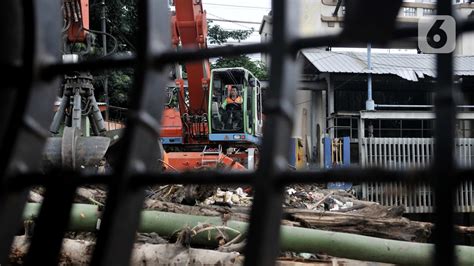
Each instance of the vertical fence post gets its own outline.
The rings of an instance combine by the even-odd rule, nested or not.
[[[167,72],[167,66],[158,66],[159,70],[153,70],[152,59],[161,53],[171,48],[170,15],[167,1],[144,0],[138,1],[139,13],[139,46],[137,50],[139,63],[136,69],[136,77],[134,89],[131,94],[131,105],[126,127],[123,138],[123,147],[113,183],[109,185],[109,191],[105,208],[104,215],[92,260],[92,265],[129,265],[137,229],[145,195],[145,189],[131,186],[132,176],[141,173],[157,173],[159,169],[158,159],[161,155],[159,141],[160,121],[164,103],[164,90],[159,88],[165,88],[168,79]]]
[[[56,1],[42,0],[15,1],[7,0],[0,11],[1,27],[5,26],[8,30],[2,30],[6,35],[2,44],[3,48],[0,57],[0,64],[12,65],[20,62],[19,71],[13,77],[17,79],[7,88],[1,85],[3,95],[0,99],[2,124],[0,131],[2,157],[7,159],[0,161],[0,264],[6,265],[14,236],[21,223],[22,212],[27,199],[28,192],[26,189],[14,190],[7,187],[8,178],[15,175],[37,172],[40,168],[43,147],[49,134],[48,130],[51,116],[51,110],[59,83],[57,78],[47,79],[40,75],[42,66],[49,64],[58,64],[60,59],[61,22],[60,15],[60,3]],[[19,58],[21,54],[23,58]]]
[[[435,130],[435,141],[433,167],[435,175],[433,183],[435,194],[435,221],[436,225],[434,231],[435,250],[434,261],[434,265],[456,265],[456,260],[454,252],[454,242],[453,213],[455,186],[456,183],[454,175],[455,169],[454,138],[456,111],[453,93],[453,57],[451,53],[449,54],[437,54],[437,90],[435,98],[435,113],[436,117]],[[437,0],[437,15],[452,15],[452,0]]]
[[[272,0],[273,26],[272,45],[270,49],[271,62],[270,75],[270,90],[266,104],[267,116],[264,127],[263,149],[261,163],[254,181],[255,194],[251,214],[247,246],[245,252],[246,256],[245,265],[273,265],[279,252],[279,234],[282,215],[283,189],[279,185],[277,181],[278,176],[288,169],[289,144],[293,123],[293,117],[295,105],[294,100],[298,78],[300,74],[295,55],[290,53],[290,42],[299,28],[298,17],[298,3],[293,1]]]

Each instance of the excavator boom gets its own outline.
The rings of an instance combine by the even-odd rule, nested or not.
[[[180,43],[183,48],[196,48],[203,49],[207,47],[207,22],[206,13],[203,9],[201,0],[175,0],[174,3],[176,9],[176,13],[172,19],[172,35],[173,44],[176,48]],[[188,109],[188,115],[201,115],[207,113],[207,97],[210,73],[210,67],[208,59],[198,62],[189,62],[185,64],[188,83],[189,102]]]
[[[89,29],[89,0],[63,0],[63,16],[65,24],[63,31],[67,32],[67,40],[71,43],[85,42],[87,33],[86,34],[86,29]]]

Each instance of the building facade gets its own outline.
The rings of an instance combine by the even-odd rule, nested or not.
[[[331,167],[331,163],[325,162],[329,158],[333,158],[334,144],[327,148],[327,139],[334,140],[345,137],[350,139],[351,163],[366,166],[386,167],[394,169],[424,167],[428,166],[432,157],[434,144],[432,130],[434,123],[433,103],[436,87],[435,81],[436,71],[435,56],[417,52],[416,42],[411,40],[389,43],[389,49],[374,51],[371,55],[372,66],[369,70],[367,49],[325,47],[300,51],[298,57],[303,67],[300,84],[296,92],[296,104],[294,136],[306,140],[307,149],[312,156],[307,156],[314,167]],[[456,123],[456,152],[458,163],[462,166],[472,167],[474,163],[474,34],[459,37],[455,54],[455,81],[459,100],[459,113]],[[301,24],[295,27],[306,37],[339,33],[343,29],[345,9],[342,0],[301,0]],[[432,212],[433,195],[427,185],[409,188],[400,183],[388,184],[375,184],[362,184],[362,194],[364,198],[376,201],[386,205],[403,204],[409,213]],[[419,19],[436,13],[435,4],[430,1],[404,1],[398,15],[399,24],[416,24]],[[474,194],[471,181],[462,185],[457,195],[457,210],[461,212],[474,212]],[[463,1],[452,1],[458,17],[464,19],[474,16],[474,5]],[[268,41],[271,37],[272,19],[271,13],[264,17],[260,30],[262,42]],[[369,74],[371,79],[372,99],[375,103],[375,110],[366,110]],[[388,199],[384,192],[388,189],[394,189],[398,192]],[[399,54],[392,49],[410,49],[411,53]],[[262,57],[269,66],[270,58]],[[328,149],[331,155],[327,156]]]
[[[307,140],[307,145],[311,145],[311,158],[322,166],[322,155],[321,138],[327,135],[331,137],[340,137],[344,127],[354,128],[347,133],[353,142],[357,142],[358,136],[358,121],[353,114],[363,111],[367,93],[367,75],[360,75],[367,71],[367,55],[358,53],[354,73],[339,71],[335,73],[325,72],[310,64],[306,53],[301,53],[300,58],[304,64],[304,72],[301,78],[301,84],[296,95],[295,129],[293,135]],[[314,36],[336,34],[343,30],[345,9],[343,1],[339,0],[302,0],[300,8],[302,13],[300,25],[295,26],[302,36]],[[391,73],[383,73],[381,80],[379,75],[374,75],[374,96],[377,104],[390,104],[395,102],[401,105],[432,105],[432,92],[427,93],[425,88],[432,85],[432,79],[420,79],[401,82],[393,78]],[[428,0],[422,1],[404,1],[398,15],[398,22],[406,25],[417,23],[420,18],[435,14],[435,2]],[[458,39],[456,54],[463,58],[469,58],[474,55],[474,34],[468,34]],[[396,65],[405,61],[398,56],[387,56],[381,64],[374,67],[378,69],[394,68],[398,72],[413,72],[409,65]],[[455,0],[453,3],[458,17],[466,19],[470,16],[474,16],[474,5],[464,0]],[[271,11],[262,21],[260,29],[261,41],[265,42],[271,39],[272,19]],[[427,67],[434,71],[434,62],[425,55],[417,54],[405,57],[408,62],[418,62],[421,57],[427,60],[423,67]],[[394,125],[388,126],[388,122],[381,123],[377,126],[369,124],[374,130],[369,133],[389,132],[385,130],[398,130]],[[399,42],[389,45],[393,48],[404,49],[416,49],[416,43],[410,42]],[[420,122],[419,129],[423,137],[428,137],[427,132],[432,122]],[[344,57],[336,57],[341,53],[349,56],[355,56],[349,52],[335,52],[327,51],[327,56],[331,59],[337,58],[344,61]],[[402,122],[399,129],[404,133],[399,136],[408,136],[404,129],[408,129],[418,122],[405,122],[405,128]],[[461,123],[460,129],[466,137],[470,129],[470,123]],[[270,66],[270,59],[264,54],[261,59]],[[463,77],[464,84],[469,84],[469,78]],[[471,70],[474,66],[467,65],[467,70]],[[341,114],[352,118],[342,119]],[[345,83],[340,89],[340,80]],[[411,111],[406,107],[401,107],[405,111]],[[398,88],[411,88],[409,91]],[[336,60],[331,60],[333,64],[337,64]],[[326,50],[333,49],[329,46]],[[387,108],[393,111],[394,108]]]

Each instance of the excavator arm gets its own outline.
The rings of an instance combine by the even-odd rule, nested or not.
[[[63,9],[64,27],[63,31],[67,33],[67,38],[68,42],[72,43],[85,42],[87,34],[86,29],[89,29],[89,0],[63,0]]]
[[[207,47],[207,24],[206,13],[203,9],[202,0],[174,0],[174,5],[176,9],[176,14],[171,18],[172,26],[172,37],[173,45],[177,48],[180,44],[184,48],[203,49]],[[189,104],[185,105],[184,101],[179,103],[186,106],[180,106],[181,115],[185,113],[190,116],[207,114],[207,105],[208,89],[210,74],[210,67],[208,59],[197,62],[189,62],[185,64],[188,82]],[[181,99],[184,99],[184,89],[182,80],[177,81],[181,88]]]

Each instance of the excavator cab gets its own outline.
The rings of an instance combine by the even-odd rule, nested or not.
[[[209,141],[224,141],[259,144],[261,140],[262,134],[263,119],[262,114],[262,97],[260,83],[251,72],[243,68],[223,68],[211,70],[211,74],[209,94],[209,116],[208,120],[209,124]]]

